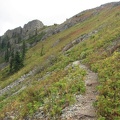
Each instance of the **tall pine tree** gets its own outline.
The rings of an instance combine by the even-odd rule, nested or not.
[[[10,62],[9,60],[10,66],[9,64],[10,69],[10,73],[13,73],[17,71],[21,68],[22,68],[24,64],[23,64],[25,56],[26,48],[25,41],[23,41],[22,49],[19,53],[19,51],[14,52],[14,50],[12,50],[10,56],[9,54],[10,58]],[[7,53],[6,56],[7,57]],[[6,59],[7,59],[8,58],[6,58]]]
[[[24,60],[26,51],[26,46],[25,41],[23,41],[22,48],[22,60]]]
[[[15,55],[14,62],[14,70],[17,71],[23,66],[23,61],[20,55],[20,52],[17,51]]]
[[[14,65],[13,67],[14,63],[14,50],[12,50],[10,60],[10,73],[14,71]]]
[[[7,50],[5,52],[5,62],[8,62],[9,60],[9,51],[7,47]]]

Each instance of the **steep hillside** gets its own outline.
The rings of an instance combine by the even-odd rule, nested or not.
[[[76,119],[85,120],[97,120],[120,120],[120,2],[116,2],[103,5],[94,9],[88,10],[78,14],[67,20],[63,24],[59,25],[55,25],[41,29],[38,34],[27,40],[30,41],[34,41],[37,39],[41,39],[41,41],[37,41],[35,45],[28,50],[27,51],[24,62],[24,66],[20,70],[13,74],[9,74],[9,65],[0,71],[0,116],[1,120],[13,119],[18,120],[42,120],[46,119],[55,120],[63,119],[72,120]],[[87,110],[87,108],[92,111],[93,110],[90,114],[83,112]],[[90,102],[84,110],[86,104],[90,99]],[[92,99],[89,94],[93,95]],[[41,36],[44,31],[45,34]]]

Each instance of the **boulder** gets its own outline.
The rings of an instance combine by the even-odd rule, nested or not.
[[[38,20],[34,20],[32,21],[31,21],[24,25],[22,33],[23,38],[26,38],[24,37],[29,36],[30,37],[36,34],[37,34],[38,30],[42,28],[43,28],[44,24],[40,21]],[[28,38],[29,37],[27,37],[27,38]]]
[[[67,51],[68,50],[72,47],[73,47],[73,44],[71,42],[65,46],[62,51],[63,52]]]

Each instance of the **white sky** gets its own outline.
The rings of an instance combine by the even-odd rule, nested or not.
[[[46,25],[50,25],[56,23],[60,24],[60,23],[64,22],[67,18],[69,18],[82,11],[88,9],[96,7],[101,5],[102,4],[110,2],[112,2],[115,0],[0,0],[0,35],[2,35],[9,29],[13,29],[17,27],[22,26],[22,28],[24,24],[32,20],[36,19],[40,20]]]

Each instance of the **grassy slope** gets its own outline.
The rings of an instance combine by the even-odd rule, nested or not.
[[[21,118],[28,114],[33,114],[37,110],[39,106],[43,106],[44,113],[49,112],[51,117],[58,113],[56,117],[58,117],[62,108],[63,108],[66,103],[70,104],[75,101],[72,100],[73,94],[80,92],[84,92],[84,84],[82,81],[84,78],[85,72],[78,68],[72,69],[71,67],[69,71],[63,69],[71,62],[80,59],[82,59],[84,63],[88,65],[94,71],[98,72],[100,84],[98,88],[100,95],[96,104],[98,111],[99,118],[104,120],[104,119],[108,120],[119,119],[120,113],[120,103],[119,99],[120,95],[119,90],[120,92],[120,52],[117,52],[117,48],[113,53],[111,50],[114,45],[115,41],[120,40],[120,14],[119,12],[120,6],[113,8],[110,11],[104,10],[99,14],[87,20],[72,27],[67,30],[57,34],[50,37],[46,40],[38,43],[35,47],[31,48],[27,53],[25,63],[25,67],[21,69],[18,73],[8,77],[4,77],[7,69],[0,72],[0,85],[2,88],[15,80],[25,73],[29,72],[32,69],[36,67],[39,69],[34,77],[28,79],[32,82],[30,87],[27,88],[22,92],[18,95],[9,98],[4,101],[4,95],[1,99],[1,117],[8,111],[18,111],[18,118]],[[87,40],[82,42],[66,53],[68,55],[64,55],[60,52],[65,45],[66,44],[85,33],[87,33],[100,27],[99,32]],[[53,71],[50,77],[47,78],[43,81],[35,81],[39,78],[45,75],[46,73]],[[59,44],[55,47],[51,47],[57,39],[61,40]],[[41,47],[44,43],[44,55],[40,57]],[[73,87],[71,87],[72,83],[69,81],[75,76],[76,80]],[[63,100],[59,101],[56,97],[51,103],[50,100],[55,96],[57,96]],[[40,66],[44,66],[44,70],[40,71]],[[64,93],[62,94],[63,91],[67,91],[67,94]],[[79,75],[81,76],[81,80],[78,79]],[[54,56],[52,60],[50,55]],[[76,85],[80,82],[79,86]]]

